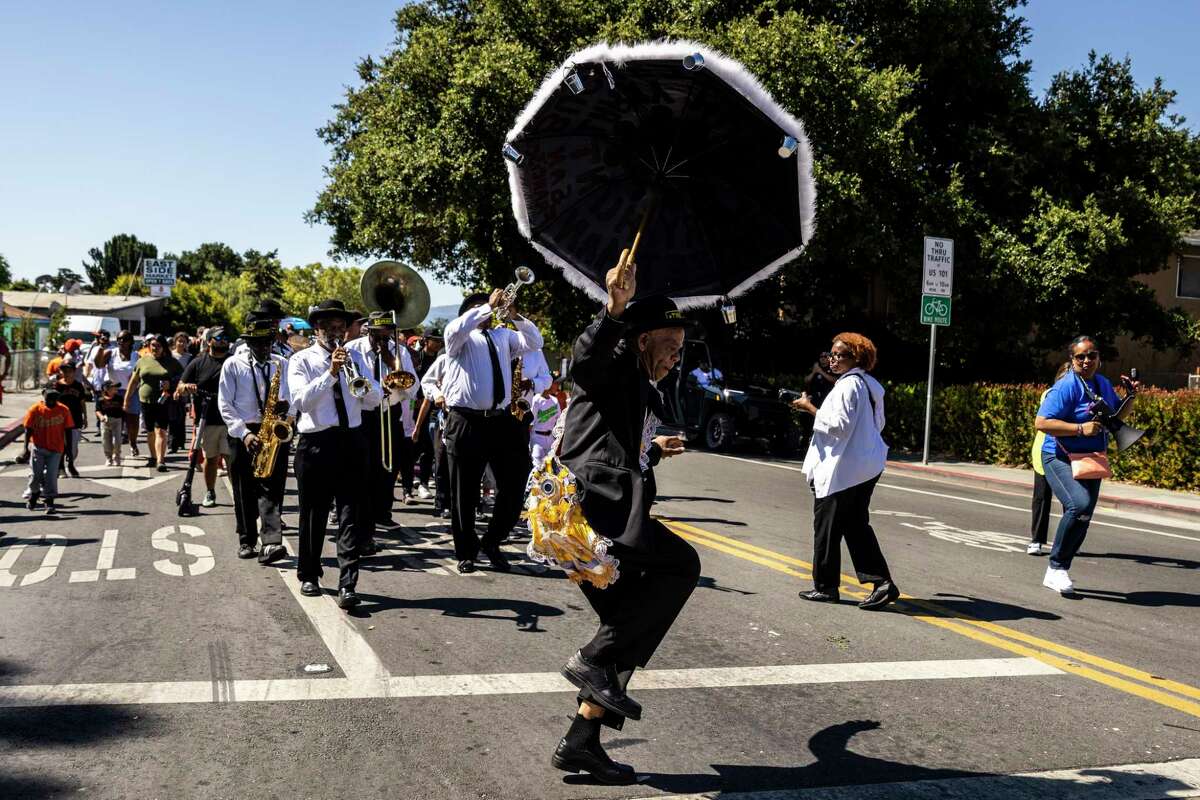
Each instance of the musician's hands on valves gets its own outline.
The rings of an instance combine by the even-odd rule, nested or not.
[[[330,369],[330,374],[336,378],[339,374],[349,357],[348,351],[343,347],[340,346],[331,352]]]
[[[488,303],[490,308],[494,310],[499,308],[503,305],[505,293],[503,289],[496,288],[491,292]],[[502,317],[505,320],[512,320],[519,316],[516,311],[515,301],[508,306]]]
[[[243,443],[249,452],[253,453],[258,451],[261,445],[261,441],[255,433],[249,432],[243,437]]]

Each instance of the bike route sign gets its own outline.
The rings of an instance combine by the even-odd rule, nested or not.
[[[951,321],[951,311],[952,301],[950,297],[924,294],[921,300],[921,324],[944,326],[949,326]]]

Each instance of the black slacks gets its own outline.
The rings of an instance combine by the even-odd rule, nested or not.
[[[1035,473],[1033,488],[1031,514],[1031,543],[1047,544],[1047,540],[1049,520],[1052,502],[1054,498],[1050,487],[1044,474]]]
[[[617,581],[603,590],[588,583],[581,584],[581,590],[601,620],[593,639],[580,650],[585,659],[598,666],[613,666],[623,687],[627,685],[635,669],[646,665],[666,635],[697,585],[701,570],[699,557],[695,549],[656,520],[648,520],[644,525],[657,529],[653,549],[634,549],[614,542],[607,551],[619,561],[620,576]],[[618,729],[622,727],[625,718],[607,711],[601,721],[607,726]],[[581,702],[587,698],[582,692],[577,699]]]
[[[434,503],[435,509],[442,510],[451,508],[449,460],[446,451],[442,428],[439,426],[434,428],[431,438],[434,443],[434,452],[436,484]]]
[[[814,539],[813,578],[814,588],[831,593],[839,588],[841,576],[841,543],[844,538],[859,580],[863,583],[878,583],[890,579],[889,569],[869,520],[869,504],[875,486],[879,479],[878,475],[872,479],[821,498],[814,497]]]
[[[474,559],[480,550],[497,546],[503,542],[520,517],[526,483],[531,470],[525,426],[506,412],[488,417],[452,408],[446,424],[446,450],[448,455],[452,510],[452,528],[456,560]],[[490,464],[496,481],[496,497],[487,532],[481,541],[476,535],[475,516],[480,499],[482,474]]]
[[[367,440],[367,469],[369,486],[366,499],[368,514],[372,524],[390,520],[394,503],[394,490],[397,473],[401,470],[402,452],[407,441],[404,435],[398,407],[390,410],[392,427],[391,456],[391,469],[384,469],[383,458],[384,451],[381,433],[381,410],[362,411],[362,429]]]
[[[255,478],[253,474],[253,457],[240,439],[229,436],[228,441],[230,449],[229,472],[233,489],[236,532],[241,545],[253,547],[260,538],[263,545],[282,544],[281,511],[284,497],[290,448],[290,443],[280,444],[272,475],[265,479]],[[258,433],[258,425],[247,426],[253,432]],[[258,522],[261,518],[262,524],[261,534],[258,529]]]
[[[366,437],[361,427],[348,429],[334,428],[300,436],[295,455],[295,470],[298,484],[299,512],[298,578],[302,581],[316,581],[322,575],[321,556],[331,502],[336,501],[338,510],[337,553],[339,568],[339,588],[354,588],[358,581],[360,548],[370,539],[374,527],[366,505],[367,485]]]

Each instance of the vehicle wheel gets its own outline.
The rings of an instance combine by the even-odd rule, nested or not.
[[[708,418],[704,430],[704,441],[707,449],[716,451],[726,449],[732,445],[735,437],[735,423],[733,417],[724,413],[715,413]]]

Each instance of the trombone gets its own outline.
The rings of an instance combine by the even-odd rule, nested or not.
[[[401,328],[415,327],[423,321],[429,311],[431,301],[427,284],[413,268],[396,261],[384,260],[371,265],[364,273],[360,282],[360,292],[367,311],[385,311],[391,313],[391,323],[395,328],[394,338],[395,354],[398,366],[402,347],[406,346],[400,335]],[[381,405],[380,428],[380,440],[383,468],[390,473],[394,467],[392,421],[390,411],[390,393],[405,391],[417,383],[417,378],[413,373],[396,368],[382,378],[384,395]]]

